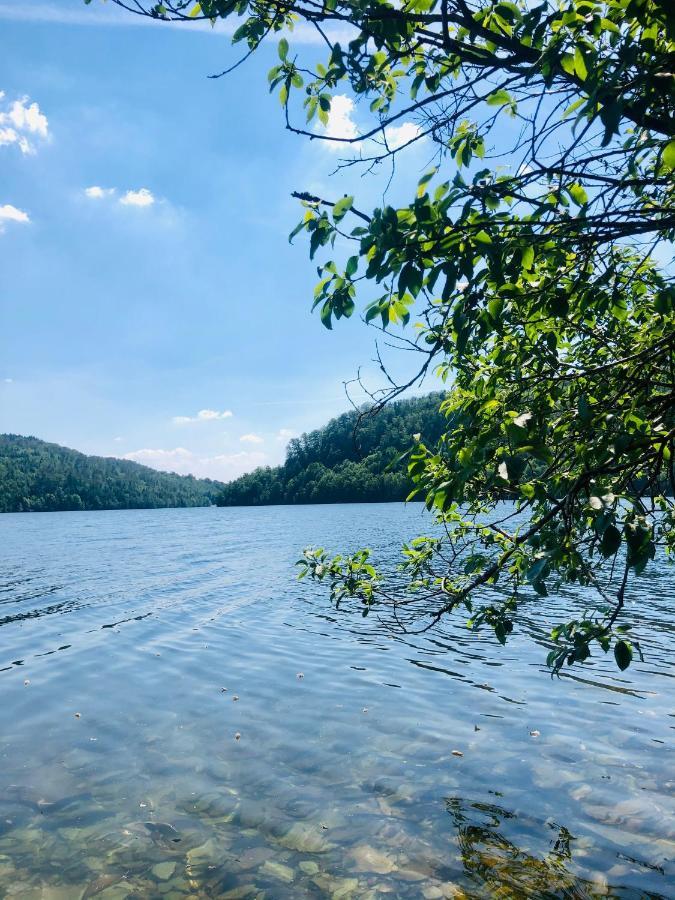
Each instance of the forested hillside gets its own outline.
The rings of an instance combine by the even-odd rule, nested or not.
[[[332,420],[324,427],[289,441],[286,462],[281,466],[259,468],[226,485],[216,503],[224,506],[315,503],[389,501],[404,500],[413,488],[402,466],[394,466],[389,472],[386,467],[411,445],[413,435],[419,432],[427,443],[434,444],[444,430],[445,420],[438,410],[443,394],[435,393],[390,404],[376,415],[362,417],[357,427],[359,412],[353,410]]]
[[[0,512],[80,510],[202,506],[212,504],[223,486],[219,482],[157,471],[127,460],[89,456],[67,448],[32,437],[6,434],[0,436]]]

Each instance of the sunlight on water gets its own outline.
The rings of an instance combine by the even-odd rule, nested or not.
[[[501,650],[489,634],[470,635],[460,617],[424,637],[402,638],[355,611],[334,612],[323,590],[294,581],[293,564],[306,543],[336,548],[370,545],[380,558],[390,558],[399,543],[424,528],[419,507],[391,505],[4,515],[0,521],[0,896],[57,900],[76,898],[376,898],[675,897],[675,664],[674,574],[666,569],[636,581],[627,609],[646,658],[622,674],[606,659],[595,659],[554,681],[545,673],[543,635],[533,620]],[[582,598],[546,597],[551,620]]]

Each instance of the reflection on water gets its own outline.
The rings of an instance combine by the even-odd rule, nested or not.
[[[447,807],[457,831],[462,860],[466,872],[477,885],[497,897],[563,897],[580,899],[606,897],[609,891],[606,879],[598,878],[594,881],[576,877],[569,871],[568,864],[577,848],[576,840],[566,827],[552,822],[539,823],[529,822],[530,827],[538,825],[544,834],[547,826],[550,830],[550,850],[540,857],[529,853],[506,836],[506,825],[512,824],[517,817],[511,812],[494,803],[466,803],[460,797],[447,798]]]
[[[543,670],[542,624],[532,621],[501,650],[488,635],[470,636],[460,619],[425,637],[402,638],[348,610],[336,615],[323,593],[292,579],[298,548],[308,543],[336,546],[368,544],[385,555],[421,527],[419,507],[358,506],[5,515],[0,524],[0,896],[54,900],[77,898],[221,897],[440,898],[670,898],[675,896],[675,816],[673,750],[673,575],[666,569],[634,586],[628,609],[645,650],[645,661],[621,674],[602,657],[553,682]],[[547,597],[551,618],[584,596]]]

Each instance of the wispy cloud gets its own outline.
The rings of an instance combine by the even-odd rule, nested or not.
[[[117,202],[123,206],[146,207],[153,205],[156,199],[152,192],[147,188],[143,187],[137,190],[130,189],[125,191]],[[116,196],[118,190],[114,187],[102,187],[98,185],[93,185],[84,189],[84,193],[88,199],[99,200],[110,199]]]
[[[125,454],[123,458],[160,470],[192,475],[226,481],[230,480],[265,463],[267,458],[262,451],[242,451],[230,454],[220,454],[212,456],[202,456],[183,447],[178,447],[173,449],[145,448]]]
[[[175,416],[171,419],[174,425],[185,425],[203,422],[210,422],[229,418],[233,416],[232,410],[225,410],[221,412],[210,409],[202,409],[194,416]]]
[[[260,444],[264,443],[264,438],[256,433],[248,433],[240,436],[239,440],[244,443],[256,444]]]
[[[91,199],[102,199],[115,195],[115,188],[105,188],[95,185],[85,188],[84,192],[87,197]]]
[[[384,132],[387,144],[390,150],[395,150],[418,138],[421,134],[421,130],[419,126],[413,122],[403,122],[402,124],[385,128]]]
[[[12,223],[27,224],[31,222],[29,215],[24,211],[10,204],[6,204],[0,207],[0,233],[4,232],[7,223]]]
[[[290,429],[285,428],[281,428],[276,435],[276,439],[281,442],[288,442],[291,438],[297,437],[297,433]]]
[[[118,7],[108,6],[98,3],[85,8],[84,2],[68,3],[64,0],[57,2],[39,2],[0,2],[0,19],[36,23],[76,25],[132,26],[146,24],[156,24],[151,20],[145,20],[141,16],[131,15]]]
[[[141,188],[137,191],[129,190],[121,197],[119,202],[123,205],[127,206],[146,207],[152,205],[155,201],[155,197],[148,188]]]
[[[35,139],[46,140],[49,136],[48,119],[41,111],[37,102],[31,102],[27,96],[14,100],[10,105],[5,102],[5,93],[0,91],[0,146],[16,144],[23,154],[31,154],[35,152]]]

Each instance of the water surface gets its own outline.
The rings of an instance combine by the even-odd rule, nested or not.
[[[645,661],[620,674],[606,658],[595,659],[552,681],[543,667],[546,651],[541,623],[533,618],[501,649],[490,634],[469,634],[460,616],[421,638],[394,636],[374,616],[363,620],[357,610],[332,611],[324,590],[294,581],[293,564],[306,543],[341,548],[370,545],[380,559],[390,558],[400,542],[426,528],[419,505],[380,504],[249,509],[205,509],[4,515],[0,525],[0,896],[57,900],[73,898],[366,898],[675,897],[675,614],[671,608],[675,576],[667,567],[635,582],[626,609],[645,650]],[[563,617],[584,598],[552,596],[543,601],[550,622]]]

